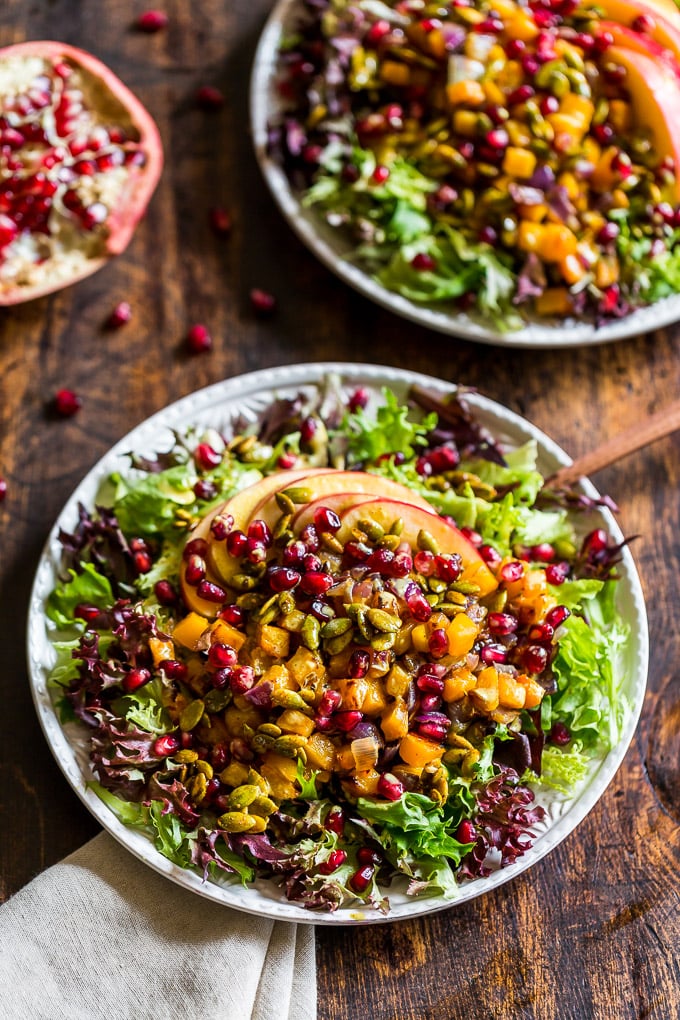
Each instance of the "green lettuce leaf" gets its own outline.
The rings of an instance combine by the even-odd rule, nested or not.
[[[71,627],[76,623],[75,610],[79,604],[93,605],[102,609],[110,607],[115,601],[109,580],[98,572],[92,563],[81,563],[82,573],[77,573],[73,570],[69,570],[70,580],[62,585],[58,585],[50,594],[47,600],[46,612],[49,618],[62,630]]]
[[[377,410],[375,420],[367,415],[363,409],[346,416],[340,429],[348,436],[348,454],[352,462],[374,462],[384,454],[400,451],[408,458],[413,457],[417,448],[423,445],[427,433],[436,425],[437,415],[431,414],[419,421],[409,421],[409,409],[401,404],[391,390],[383,389],[385,403]]]
[[[456,865],[467,851],[467,846],[462,844],[451,835],[452,821],[445,819],[441,808],[424,795],[407,792],[396,802],[381,802],[360,798],[358,802],[359,812],[370,822],[380,825],[380,837],[385,849],[399,857],[409,854],[416,858],[450,858]]]

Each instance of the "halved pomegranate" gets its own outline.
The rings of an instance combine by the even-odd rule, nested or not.
[[[90,275],[126,248],[158,182],[163,162],[162,146],[157,126],[141,103],[105,65],[88,53],[59,42],[35,41],[0,49],[0,305],[12,305],[50,293]]]

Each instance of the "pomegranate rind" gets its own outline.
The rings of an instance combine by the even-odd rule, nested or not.
[[[92,258],[66,278],[35,285],[19,285],[0,293],[0,308],[27,302],[65,288],[93,274],[126,249],[159,181],[164,161],[161,136],[156,123],[141,102],[121,80],[105,64],[88,52],[61,42],[41,40],[17,44],[0,49],[0,62],[16,57],[38,56],[55,63],[65,58],[97,79],[101,84],[124,108],[139,134],[139,145],[147,159],[143,167],[132,167],[117,208],[111,210],[107,221],[108,235],[105,242],[106,253]]]

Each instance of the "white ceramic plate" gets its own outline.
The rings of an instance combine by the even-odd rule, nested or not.
[[[61,553],[58,529],[74,530],[79,502],[91,507],[102,481],[114,470],[129,470],[129,451],[147,454],[172,447],[172,430],[189,426],[225,428],[239,414],[253,420],[274,396],[295,395],[302,387],[314,387],[328,372],[339,374],[349,393],[361,384],[377,392],[386,385],[403,398],[412,383],[450,390],[451,385],[422,375],[392,368],[321,362],[264,370],[221,382],[186,397],[146,420],[115,445],[86,476],[68,501],[49,535],[37,572],[31,597],[28,627],[28,657],[32,692],[39,719],[55,758],[76,793],[105,829],[140,859],[181,886],[225,905],[269,917],[322,924],[371,923],[426,914],[472,899],[500,885],[532,866],[575,829],[601,796],[622,761],[636,725],[645,692],[648,654],[647,625],[642,590],[631,555],[625,548],[618,587],[618,609],[631,627],[631,639],[622,663],[623,689],[630,706],[619,745],[596,763],[577,796],[568,800],[553,795],[539,799],[547,811],[545,819],[535,829],[534,847],[509,868],[462,885],[458,900],[408,898],[404,893],[390,891],[391,912],[387,918],[351,909],[342,909],[333,914],[316,914],[288,901],[272,882],[260,881],[248,889],[231,880],[204,883],[199,875],[178,867],[159,854],[145,834],[125,827],[86,784],[93,778],[89,767],[86,736],[76,724],[61,727],[46,682],[55,657],[50,641],[50,625],[45,616],[45,601],[55,584]],[[540,447],[540,469],[547,475],[570,460],[558,446],[528,422],[489,399],[473,394],[468,398],[483,422],[509,445],[518,445],[533,437]],[[589,529],[601,522],[620,540],[622,536],[610,514],[603,511],[587,521]],[[593,497],[597,491],[587,481],[583,490]]]
[[[277,75],[277,56],[281,37],[287,34],[300,8],[299,0],[278,0],[263,31],[257,50],[251,81],[251,119],[256,155],[268,186],[286,219],[302,241],[330,270],[365,296],[393,312],[430,329],[483,343],[503,346],[537,348],[574,347],[604,343],[653,331],[680,319],[680,294],[665,299],[597,329],[588,321],[568,320],[560,324],[548,325],[537,319],[518,331],[502,333],[480,320],[464,313],[447,310],[444,304],[428,306],[417,304],[385,288],[371,276],[346,259],[348,248],[339,231],[329,227],[315,211],[304,208],[280,166],[269,157],[267,149],[267,130],[269,122],[276,120],[281,107],[274,85]]]

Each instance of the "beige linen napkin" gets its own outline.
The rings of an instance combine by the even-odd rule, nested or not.
[[[313,926],[270,920],[224,907],[179,887],[147,867],[104,832],[74,854],[47,870],[0,907],[0,1019],[11,1020],[193,1020],[312,1020],[316,1017],[316,985]]]

